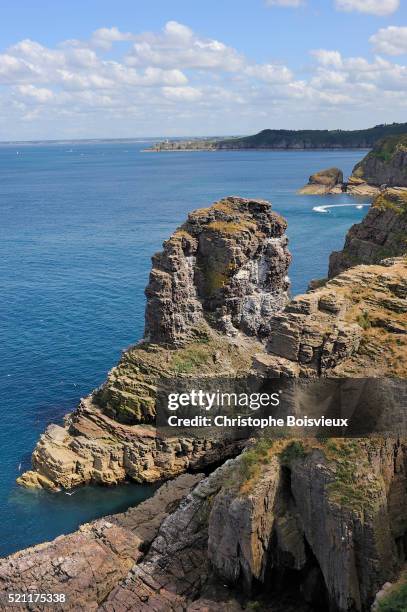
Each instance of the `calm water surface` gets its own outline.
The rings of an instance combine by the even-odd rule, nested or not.
[[[294,257],[290,272],[293,294],[305,290],[309,279],[326,275],[329,252],[342,246],[346,230],[367,212],[354,206],[332,208],[325,214],[312,210],[317,205],[355,203],[346,196],[295,196],[296,189],[306,183],[310,174],[324,167],[339,166],[348,175],[354,164],[362,158],[366,151],[284,152],[212,152],[142,154],[143,144],[100,143],[39,146],[0,146],[0,497],[0,556],[73,530],[80,524],[101,515],[122,510],[152,494],[152,488],[128,484],[112,489],[89,487],[77,491],[72,495],[25,491],[14,485],[20,469],[27,470],[36,440],[49,422],[57,422],[85,395],[101,383],[120,355],[120,351],[141,337],[143,328],[144,291],[150,266],[150,257],[189,212],[227,195],[268,198],[289,223],[290,248]]]

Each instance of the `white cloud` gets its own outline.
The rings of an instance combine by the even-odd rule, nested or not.
[[[341,89],[353,89],[353,95],[357,98],[361,92],[375,92],[375,96],[381,96],[390,91],[404,92],[407,88],[407,66],[396,64],[377,56],[372,63],[361,57],[343,58],[338,51],[318,50],[310,53],[317,59],[319,65],[314,76],[309,83],[317,88],[334,87]]]
[[[270,83],[286,83],[294,79],[293,74],[286,66],[275,64],[261,64],[257,65],[249,66],[245,69],[245,74],[256,78],[262,81]]]
[[[245,62],[244,58],[234,49],[214,39],[205,39],[194,34],[191,29],[174,21],[170,21],[165,26],[162,32],[157,34],[147,33],[138,36],[134,45],[126,60],[129,65],[155,65],[185,69],[186,68],[224,70],[231,72],[235,72],[241,69]]]
[[[266,4],[269,6],[273,6],[292,7],[298,7],[303,4],[303,0],[266,0]]]
[[[380,29],[377,33],[370,37],[370,42],[373,44],[376,51],[388,55],[398,55],[407,54],[407,27],[388,26],[390,27]]]
[[[198,89],[191,87],[163,87],[162,90],[165,97],[174,100],[184,101],[191,102],[201,98],[202,94]]]
[[[381,16],[392,14],[399,8],[399,0],[336,0],[336,5],[337,9],[348,12],[355,11]]]
[[[339,69],[342,65],[342,59],[341,55],[339,51],[334,51],[328,50],[320,49],[311,51],[311,55],[317,58],[318,62],[322,65],[327,66],[334,66]]]
[[[312,64],[299,72],[272,57],[260,64],[222,41],[201,36],[186,25],[170,20],[161,31],[143,33],[121,32],[116,28],[101,28],[89,36],[88,40],[63,40],[53,48],[27,38],[0,52],[0,126],[3,137],[58,137],[62,132],[65,137],[168,133],[248,133],[264,126],[299,127],[325,125],[330,121],[333,127],[338,127],[339,116],[359,117],[364,125],[403,119],[406,111],[407,67],[378,54],[373,60],[362,57],[345,57],[337,48],[311,50]],[[384,46],[384,29],[378,32],[372,42],[382,54],[394,49]],[[401,49],[401,36],[390,36],[386,37]]]
[[[114,42],[123,41],[128,41],[133,39],[135,37],[129,32],[126,33],[119,31],[117,27],[113,27],[111,28],[101,28],[93,32],[91,39],[91,44],[104,49],[110,49]]]
[[[32,85],[21,85],[17,87],[19,92],[23,97],[31,98],[40,103],[45,103],[51,100],[55,96],[51,90],[44,88],[37,88]]]

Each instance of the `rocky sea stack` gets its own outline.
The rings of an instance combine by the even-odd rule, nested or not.
[[[112,370],[103,386],[81,402],[76,411],[66,417],[64,426],[50,425],[40,439],[32,457],[34,470],[23,474],[18,481],[27,486],[51,488],[68,488],[87,483],[114,484],[128,478],[141,482],[169,478],[186,470],[217,462],[236,452],[234,445],[198,440],[160,439],[153,426],[155,421],[155,388],[159,376],[170,379],[190,375],[235,377],[249,372],[253,355],[263,348],[261,342],[271,332],[269,323],[276,312],[282,310],[288,300],[288,269],[291,259],[287,246],[286,223],[265,201],[228,197],[207,208],[197,210],[190,214],[187,221],[164,244],[164,250],[153,257],[153,265],[146,293],[147,297],[145,338],[142,342],[124,352],[118,366]]]
[[[266,336],[269,331],[268,321],[273,313],[283,307],[287,300],[288,279],[287,272],[290,261],[285,233],[286,221],[271,210],[268,202],[231,197],[216,203],[211,207],[197,210],[190,214],[186,223],[181,226],[164,245],[164,250],[153,257],[153,267],[146,292],[147,298],[145,340],[154,343],[178,344],[191,340],[197,329],[208,321],[213,326],[229,335],[234,335],[241,331],[251,336]]]

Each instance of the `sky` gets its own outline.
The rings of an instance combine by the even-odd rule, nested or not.
[[[0,140],[159,137],[252,134],[265,128],[292,129],[354,129],[371,127],[375,124],[407,121],[407,0],[57,0],[1,0],[0,41]]]

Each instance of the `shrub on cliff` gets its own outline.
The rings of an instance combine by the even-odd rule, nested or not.
[[[400,585],[399,583],[390,589],[388,594],[381,599],[378,605],[378,612],[406,612],[407,608],[407,582],[405,582]],[[403,579],[407,578],[405,575]]]

